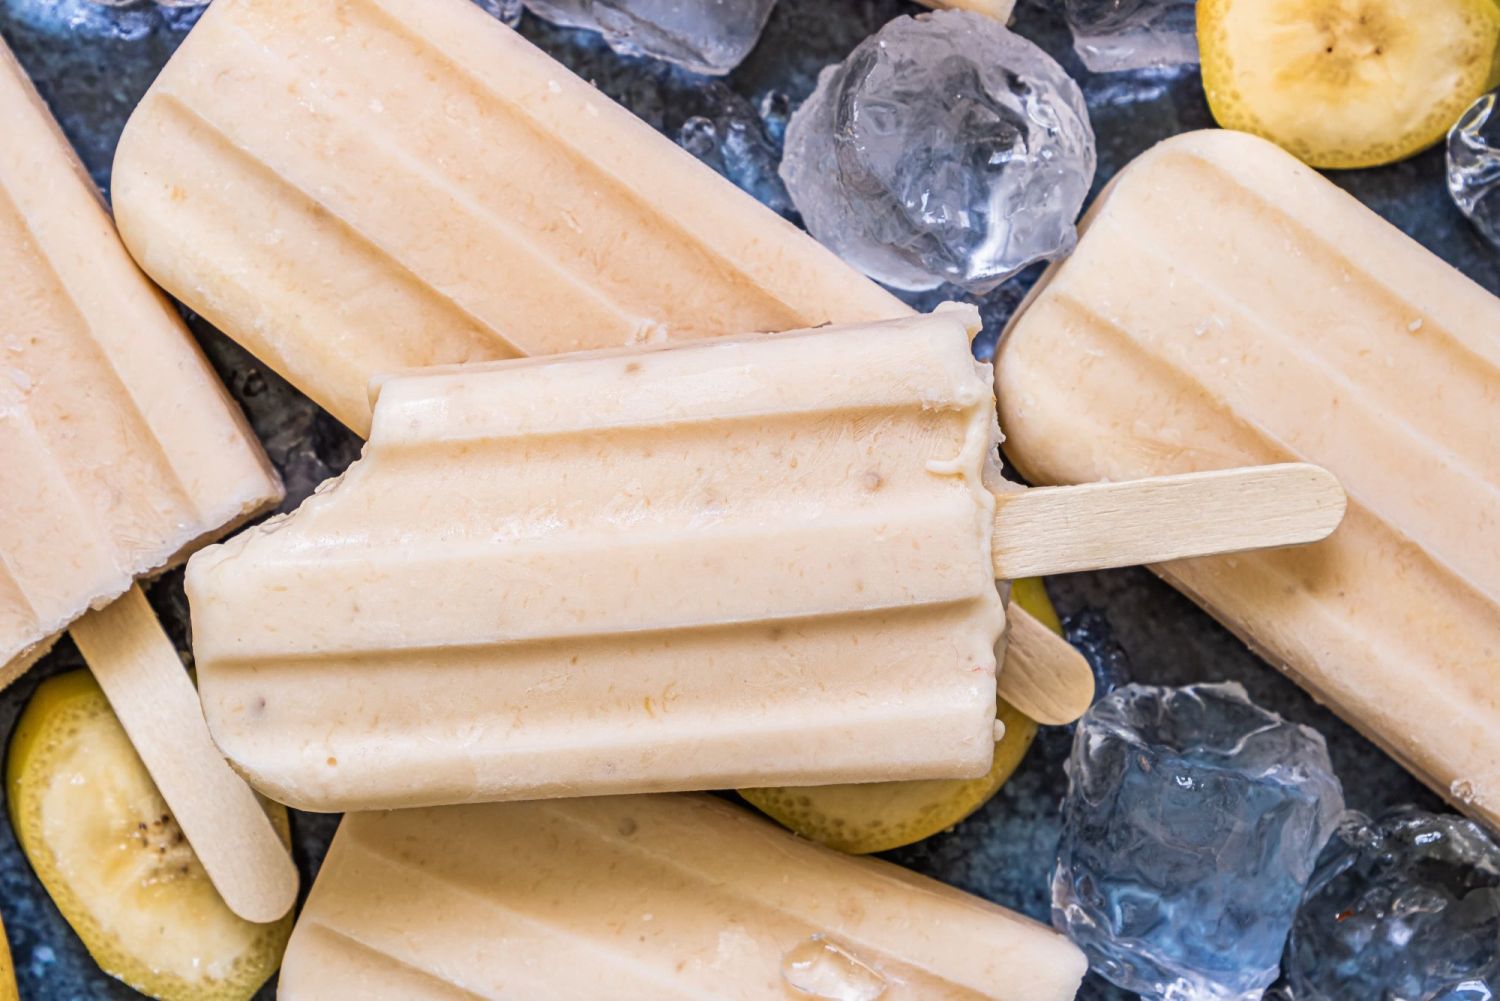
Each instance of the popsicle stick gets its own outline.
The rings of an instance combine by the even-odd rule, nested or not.
[[[1078,719],[1092,703],[1095,685],[1092,670],[1084,657],[1072,646],[1033,616],[1013,603],[1007,609],[1009,633],[1005,660],[998,679],[999,695],[1028,717],[1043,725],[1063,725]]]
[[[993,552],[996,578],[1007,579],[1099,569],[1314,542],[1328,536],[1343,518],[1347,499],[1337,479],[1326,470],[1309,464],[1295,463],[1157,477],[1134,481],[1040,488],[997,495]]]
[[[120,721],[215,887],[233,912],[252,922],[266,923],[282,917],[295,902],[299,882],[296,867],[252,790],[231,768],[212,741],[195,688],[139,587],[133,586],[120,600],[75,622],[70,631]]]

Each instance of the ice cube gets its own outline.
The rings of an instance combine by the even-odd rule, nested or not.
[[[1096,699],[1104,697],[1129,682],[1131,671],[1129,655],[1116,639],[1106,613],[1095,607],[1085,607],[1077,612],[1064,616],[1062,622],[1065,637],[1069,643],[1081,652],[1090,665],[1094,676]]]
[[[1257,999],[1276,978],[1279,960],[1303,890],[1342,809],[1342,793],[1320,734],[1255,706],[1237,683],[1169,688],[1128,685],[1096,703],[1081,720],[1074,735],[1062,834],[1052,888],[1054,923],[1085,950],[1096,973],[1145,997],[1220,1001]]]
[[[1375,821],[1356,813],[1347,814],[1320,861],[1295,921],[1283,962],[1289,994],[1298,1001],[1486,1001],[1500,996],[1500,845],[1475,823],[1454,815],[1436,815],[1404,806]]]
[[[844,62],[824,69],[813,95],[796,111],[788,127],[781,176],[812,234],[856,267],[888,285],[909,290],[933,289],[946,281],[977,293],[987,292],[1030,263],[1066,254],[1076,242],[1074,223],[1095,171],[1095,143],[1083,97],[1074,81],[1043,51],[987,16],[954,10],[896,19],[859,45]]]
[[[743,60],[756,45],[776,0],[524,0],[525,6],[537,16],[560,25],[601,31],[611,48],[623,54],[650,56],[676,63],[698,73],[720,75],[729,72]]]
[[[1463,115],[1449,133],[1447,145],[1448,187],[1453,199],[1464,214],[1491,243],[1500,246],[1500,198],[1494,195],[1500,188],[1500,117],[1494,114],[1498,92],[1493,92],[1478,99]]]
[[[163,7],[201,7],[206,5],[210,0],[88,0],[96,5],[110,7],[148,6],[153,3]]]
[[[0,23],[9,20],[45,35],[141,42],[159,35],[182,34],[190,30],[202,14],[206,0],[31,0],[0,0]],[[119,80],[112,80],[111,93],[121,89]]]
[[[784,216],[792,214],[793,209],[785,188],[777,172],[780,152],[760,117],[736,107],[726,106],[713,116],[697,115],[686,120],[679,130],[678,141],[683,147],[755,198]]]
[[[509,26],[514,27],[519,23],[523,9],[521,0],[473,0],[477,5],[491,15]]]
[[[1096,73],[1196,63],[1198,59],[1196,28],[1196,0],[1064,0],[1064,14],[1074,39],[1074,47],[1087,68]]]

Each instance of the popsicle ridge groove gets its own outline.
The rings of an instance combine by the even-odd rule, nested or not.
[[[1476,730],[1493,705],[1493,681],[1485,671],[1443,670],[1429,672],[1419,687],[1406,683],[1406,665],[1432,659],[1435,652],[1417,642],[1402,621],[1412,610],[1393,606],[1380,581],[1368,579],[1349,564],[1344,538],[1367,532],[1401,575],[1411,577],[1419,593],[1459,590],[1441,611],[1452,642],[1463,641],[1466,622],[1480,631],[1472,641],[1436,653],[1443,665],[1482,665],[1494,660],[1486,636],[1500,644],[1500,625],[1494,607],[1481,590],[1458,577],[1420,543],[1352,497],[1343,527],[1326,543],[1315,547],[1182,562],[1153,568],[1190,593],[1212,594],[1233,579],[1260,597],[1248,631],[1293,643],[1296,638],[1282,635],[1283,604],[1297,602],[1311,580],[1320,582],[1320,596],[1338,595],[1352,605],[1386,609],[1377,638],[1371,638],[1369,625],[1356,625],[1324,607],[1314,606],[1322,625],[1367,651],[1360,670],[1381,675],[1388,687],[1372,686],[1370,675],[1328,672],[1320,679],[1299,673],[1299,680],[1334,704],[1360,707],[1353,724],[1399,756],[1418,774],[1436,775],[1413,760],[1404,738],[1381,736],[1378,721],[1387,715],[1384,693],[1401,690],[1406,704],[1429,703],[1429,718],[1451,718],[1453,711],[1441,694],[1456,691]],[[1088,412],[1098,432],[1061,441],[1039,467],[1017,456],[1022,472],[1048,483],[1095,476],[1129,479],[1139,460],[1128,453],[1160,436],[1148,459],[1153,469],[1171,471],[1302,460],[1303,456],[1215,395],[1200,393],[1193,376],[1127,337],[1066,292],[1056,289],[1038,307],[1036,317],[1067,331],[1072,351],[1082,357],[1110,357],[1107,371],[1085,364],[1080,384],[1014,405],[1026,409],[1025,423],[1042,427],[1073,420],[1084,400],[1094,401]],[[1094,455],[1095,442],[1111,442],[1117,433],[1105,388],[1123,377],[1130,384],[1179,387],[1173,409],[1182,427],[1214,427],[1219,448],[1208,454],[1183,446],[1144,424],[1133,425],[1131,444],[1104,457]],[[1469,774],[1477,774],[1482,760],[1463,727],[1452,726],[1423,738],[1446,749],[1450,760],[1472,762]],[[1331,653],[1321,645],[1305,652],[1308,657],[1325,661]],[[1459,775],[1455,773],[1432,784],[1443,790]],[[1018,368],[1031,362],[1012,354],[1009,364]],[[1401,654],[1388,660],[1375,654],[1381,648]],[[1285,654],[1271,655],[1284,664]]]
[[[187,572],[202,693],[217,741],[254,780],[291,803],[394,806],[379,790],[395,772],[411,772],[425,803],[649,788],[727,788],[763,769],[810,784],[829,769],[870,779],[982,773],[993,750],[994,652],[1005,622],[990,555],[994,500],[986,484],[996,430],[987,366],[975,366],[968,346],[973,310],[878,325],[682,345],[666,350],[493,364],[384,382],[365,457],[289,519],[198,555]],[[358,689],[361,673],[382,677],[386,698],[328,706],[312,694]],[[437,447],[421,457],[408,446],[459,432],[513,443]],[[853,737],[870,730],[924,735],[919,752]],[[855,377],[842,362],[852,345],[870,362]],[[964,464],[938,476],[928,462],[955,456]],[[713,721],[710,707],[729,699],[734,719]],[[572,731],[572,747],[532,754]],[[452,783],[427,755],[452,760]],[[291,683],[303,694],[291,703],[280,694]]]
[[[66,353],[74,366],[67,380],[25,377],[27,385],[19,394],[18,407],[26,412],[67,413],[69,420],[28,420],[34,434],[53,453],[70,453],[69,444],[93,437],[87,429],[108,421],[109,431],[99,433],[120,441],[111,458],[112,465],[127,465],[135,469],[123,476],[162,485],[161,502],[177,508],[179,521],[195,520],[206,515],[197,509],[162,442],[152,430],[134,395],[103,345],[93,336],[90,319],[85,316],[30,221],[14,199],[4,177],[0,175],[0,269],[21,286],[19,303],[33,302],[39,315],[15,314],[18,298],[14,293],[0,300],[0,327],[20,338],[27,331],[46,332],[48,352]],[[101,482],[86,488],[77,482],[79,474],[66,477],[81,507],[115,532],[114,546],[127,553],[148,543],[140,530],[120,521],[127,513],[100,495],[110,489]],[[29,355],[37,350],[7,345],[11,363],[26,367]],[[102,393],[108,397],[103,402],[92,396],[84,406],[74,402],[85,393]],[[66,315],[48,309],[46,302],[65,303]],[[29,291],[23,275],[33,278]],[[151,540],[159,547],[168,540]]]
[[[1254,307],[1201,276],[1202,265],[1181,264],[1146,237],[1138,236],[1134,241],[1140,255],[1155,261],[1157,267],[1172,267],[1175,278],[1172,294],[1180,301],[1208,301],[1215,316],[1228,315],[1255,331],[1254,341],[1265,356],[1230,366],[1209,364],[1212,334],[1190,338],[1153,331],[1133,335],[1127,325],[1107,320],[1080,297],[1097,278],[1062,284],[1051,292],[1056,301],[1089,314],[1092,327],[1117,341],[1110,351],[1153,352],[1161,365],[1172,365],[1174,384],[1187,386],[1195,382],[1210,390],[1239,423],[1255,425],[1261,434],[1277,442],[1278,451],[1312,463],[1322,448],[1357,448],[1360,442],[1380,441],[1420,466],[1406,471],[1414,483],[1405,492],[1389,489],[1389,470],[1382,465],[1343,470],[1342,481],[1353,502],[1371,511],[1390,526],[1404,525],[1399,534],[1425,549],[1457,579],[1494,599],[1500,597],[1500,524],[1477,517],[1465,526],[1418,516],[1435,505],[1432,499],[1442,489],[1467,500],[1463,507],[1476,513],[1500,503],[1500,485],[1486,479],[1481,449],[1494,453],[1495,444],[1472,441],[1470,454],[1458,454],[1449,442],[1356,384],[1346,370],[1290,338],[1279,325],[1262,321]],[[1482,389],[1465,401],[1449,398],[1433,404],[1456,416],[1449,423],[1461,424],[1464,409],[1483,411]],[[1275,425],[1246,416],[1252,405],[1281,416]],[[1338,420],[1318,419],[1325,398],[1338,412]],[[1445,380],[1444,397],[1465,395]],[[1420,377],[1418,372],[1404,371],[1406,377]],[[1280,360],[1289,354],[1297,363]],[[1136,266],[1120,263],[1116,270]]]
[[[300,177],[291,166],[275,164],[226,130],[227,126],[211,119],[188,98],[165,89],[156,96],[167,116],[177,115],[206,135],[223,155],[239,160],[242,168],[257,175],[277,191],[276,200],[299,207],[303,213],[333,225],[381,263],[403,285],[426,292],[426,297],[459,319],[453,329],[467,329],[485,336],[474,340],[473,359],[519,356],[523,353],[511,339],[463,303],[456,295],[444,291],[441,277],[421,274],[420,263],[407,257],[362,223],[356,210],[338,204],[329,188],[320,193],[317,179]],[[410,187],[411,179],[422,172],[413,171],[404,185]],[[578,292],[586,300],[592,298],[584,288]]]
[[[1498,709],[1493,676],[1500,639],[1499,519],[1500,465],[1492,428],[1481,418],[1500,403],[1500,344],[1490,335],[1500,318],[1496,300],[1317,175],[1261,139],[1216,130],[1172,139],[1125,170],[1096,204],[1074,257],[1052,269],[1001,342],[998,382],[1010,457],[1034,482],[1077,483],[1298,458],[1327,466],[1343,479],[1352,499],[1344,524],[1325,543],[1303,549],[1187,561],[1154,568],[1461,809],[1494,825],[1500,812],[1493,716]]]
[[[491,1001],[487,996],[466,989],[457,979],[411,959],[400,957],[365,942],[355,934],[337,927],[328,920],[299,920],[297,931],[305,940],[318,935],[326,939],[319,951],[323,953],[322,964],[327,970],[338,969],[342,957],[330,956],[330,952],[353,952],[364,964],[378,966],[381,979],[387,985],[399,985],[409,992],[413,985],[399,983],[403,976],[419,980],[422,991],[437,991],[441,994],[407,995],[407,1001],[465,1001]],[[295,1001],[303,995],[285,993],[284,989],[279,996]]]
[[[469,361],[509,348],[534,353],[908,315],[908,308],[511,31],[458,0],[417,5],[363,0],[294,5],[228,0],[209,9],[138,108],[122,138],[115,173],[117,215],[128,244],[161,284],[240,341],[362,434],[368,430],[367,382],[379,373],[435,363]],[[258,166],[221,152],[164,157],[185,127],[164,99],[168,93],[213,121],[241,115],[232,132]],[[391,263],[370,261],[367,248],[257,172],[296,174],[297,183],[384,247],[409,247],[406,281],[429,288],[387,288]],[[480,324],[429,301],[434,294],[459,300]],[[432,180],[398,185],[414,175],[394,158],[399,152]],[[261,39],[251,66],[236,54],[248,37]],[[361,58],[342,59],[325,44],[333,37]],[[619,316],[598,312],[603,299],[618,304]],[[549,194],[539,198],[534,177],[548,178]],[[261,208],[252,218],[239,211],[250,200]],[[493,228],[499,222],[522,235],[512,238]],[[560,300],[590,306],[558,312]]]
[[[1235,218],[1268,217],[1287,237],[1282,253],[1294,253],[1303,265],[1296,271],[1302,288],[1282,288],[1280,296],[1236,294],[1230,283],[1245,278],[1224,268],[1244,269],[1246,259],[1263,253],[1252,240],[1238,261],[1228,262],[1212,243],[1199,248],[1196,234],[1178,236],[1182,244],[1175,253],[1143,229],[1134,235],[1139,247],[1178,274],[1187,274],[1204,290],[1209,301],[1231,304],[1263,337],[1274,338],[1302,359],[1316,364],[1322,381],[1362,400],[1370,411],[1395,410],[1390,419],[1411,429],[1423,447],[1413,452],[1433,451],[1462,458],[1454,464],[1473,468],[1497,449],[1489,435],[1471,422],[1447,420],[1438,411],[1463,413],[1498,403],[1492,386],[1500,379],[1500,358],[1485,355],[1454,334],[1440,317],[1395,291],[1353,260],[1341,260],[1326,238],[1262,194],[1233,179],[1201,157],[1185,156],[1184,160],[1199,172],[1190,182],[1218,191],[1216,206],[1224,215],[1222,231],[1236,231]],[[1344,322],[1326,322],[1315,337],[1299,339],[1288,333],[1292,323],[1274,319],[1295,312],[1285,301],[1305,309],[1316,303]],[[1399,393],[1413,382],[1442,388],[1441,406],[1412,408]],[[1401,330],[1406,338],[1381,338],[1373,349],[1369,331]],[[1314,284],[1325,290],[1315,295]]]
[[[73,530],[73,549],[67,560],[58,560],[43,533],[17,533],[0,540],[0,554],[16,584],[16,593],[35,614],[35,625],[49,635],[62,629],[77,610],[79,594],[67,592],[66,578],[88,575],[95,587],[112,593],[86,595],[87,604],[125,590],[127,576],[101,525],[89,518],[85,501],[61,469],[56,456],[39,434],[28,408],[20,407],[0,415],[0,461],[9,469],[29,469],[31,476],[0,479],[0,494],[7,514],[27,521],[65,523]]]
[[[678,241],[714,263],[717,273],[760,296],[771,320],[760,325],[734,325],[733,330],[785,330],[810,321],[805,311],[761,279],[758,273],[734,262],[735,255],[720,247],[712,232],[694,232],[671,212],[662,215],[626,176],[611,167],[610,157],[600,155],[600,150],[584,148],[576,131],[549,127],[536,116],[535,111],[501,90],[423,32],[430,24],[425,18],[398,15],[385,0],[362,0],[383,13],[396,26],[415,39],[421,39],[455,71],[492,98],[508,106],[531,132],[567,147],[578,168],[606,181],[611,194],[633,208],[640,219],[657,218],[670,222]],[[597,91],[593,96],[600,118],[611,118],[613,126],[639,132],[650,127]],[[513,30],[494,35],[513,49],[512,58],[533,61],[548,58]],[[692,155],[669,141],[659,144],[664,156],[698,165]],[[758,204],[755,209],[798,238],[806,239],[805,235]],[[706,170],[701,174],[707,182],[729,188],[731,183]],[[882,319],[897,315],[884,308],[862,319]],[[849,316],[839,322],[854,322],[858,318]],[[900,303],[890,296],[890,303]]]
[[[309,129],[297,131],[298,141],[339,146],[338,162],[351,159],[383,163],[379,178],[370,185],[379,193],[399,190],[409,198],[420,190],[435,216],[485,228],[476,245],[498,238],[530,267],[554,280],[571,298],[572,322],[618,328],[640,322],[640,316],[549,257],[536,240],[536,228],[508,220],[477,196],[394,143],[380,138],[374,122],[358,122],[355,110],[339,105],[338,99],[304,85],[294,67],[268,50],[265,59],[253,66],[260,74],[299,94],[298,112],[311,118]],[[267,152],[286,137],[282,134],[268,135],[255,131],[255,124],[238,118],[232,126],[219,106],[196,93],[164,88],[158,95],[179,114],[191,116],[246,161],[246,166],[276,181],[340,223],[353,236],[416,281],[439,293],[458,311],[496,337],[509,353],[524,354],[515,339],[500,328],[495,292],[456,284],[450,274],[423,272],[433,264],[430,244],[392,238],[380,233],[376,221],[360,211],[359,198],[370,193],[349,190],[337,173],[321,169],[326,164],[309,161],[299,166],[297,157]],[[507,290],[528,300],[537,296],[496,275]],[[243,26],[234,30],[251,44],[241,52],[264,50]],[[465,296],[488,294],[490,305],[464,303]]]
[[[693,797],[656,796],[672,805],[664,814],[684,825],[707,824],[701,835],[667,852],[649,822],[626,835],[635,812],[610,802],[586,804],[582,810],[569,802],[516,805],[559,851],[566,851],[581,871],[606,872],[615,892],[601,898],[600,913],[584,916],[564,911],[529,888],[507,896],[486,891],[505,886],[506,868],[525,866],[539,851],[533,837],[504,836],[497,847],[515,855],[506,865],[462,871],[440,861],[417,868],[409,857],[356,827],[344,853],[358,850],[361,879],[390,886],[425,884],[424,894],[451,894],[455,911],[478,909],[507,916],[490,926],[516,924],[530,941],[538,930],[559,941],[559,949],[602,950],[641,978],[631,988],[654,991],[671,986],[687,997],[710,997],[736,1001],[779,988],[782,953],[816,933],[827,935],[888,978],[886,998],[896,1001],[939,998],[968,1001],[1008,995],[988,974],[1007,957],[980,956],[946,965],[943,973],[919,967],[901,957],[902,947],[920,954],[932,938],[944,935],[983,938],[961,926],[973,920],[978,901],[933,894],[918,880],[886,883],[883,863],[855,862],[860,872],[845,872],[848,860],[823,858],[821,850],[802,845],[788,853],[781,832],[761,833],[758,818],[734,816],[729,806],[706,812]],[[724,920],[761,940],[757,949],[759,981],[718,983],[710,963],[697,962],[667,978],[636,960],[637,939],[616,927],[635,923],[641,910],[653,914],[642,930],[672,942],[685,954],[698,953]],[[738,836],[754,847],[738,856],[747,870],[732,881],[714,872],[714,859],[702,859],[704,835]],[[771,864],[784,860],[835,897],[858,893],[865,905],[844,911],[837,899],[825,901],[778,888]],[[885,897],[916,897],[934,910],[916,938],[903,913],[881,914]],[[652,909],[667,896],[704,902],[689,912]],[[464,807],[454,812],[495,811],[497,807]],[[997,909],[988,919],[1015,918]],[[641,812],[649,818],[654,804],[647,802]]]
[[[144,266],[194,310],[209,318],[356,431],[368,433],[367,365],[386,371],[438,361],[456,362],[496,358],[498,341],[454,311],[437,291],[397,269],[374,248],[348,238],[354,236],[339,222],[246,154],[232,153],[240,168],[232,185],[186,176],[186,171],[211,159],[200,154],[225,142],[196,117],[177,112],[166,91],[147,98],[158,111],[135,131],[126,130],[122,150],[137,142],[182,151],[182,171],[169,186],[125,172],[116,175],[116,204],[121,229]],[[236,208],[249,201],[258,205],[258,218],[271,221],[273,232],[246,232],[252,221]],[[299,307],[289,318],[266,314],[265,302],[295,300]],[[286,266],[284,244],[304,248],[292,267]],[[146,123],[156,131],[143,136]],[[166,218],[173,225],[156,228]]]
[[[1398,367],[1407,372],[1406,366],[1419,366],[1418,376],[1442,385],[1445,390],[1456,389],[1469,400],[1489,396],[1485,383],[1500,376],[1500,354],[1485,354],[1478,346],[1458,336],[1447,324],[1431,316],[1429,307],[1402,294],[1358,262],[1340,256],[1327,237],[1263,193],[1252,188],[1202,156],[1184,155],[1183,160],[1201,169],[1201,184],[1210,176],[1242,199],[1240,206],[1274,217],[1295,241],[1298,250],[1317,259],[1319,270],[1342,275],[1346,284],[1359,286],[1338,297],[1340,308],[1347,308],[1349,301],[1379,300],[1391,326],[1407,322],[1409,332],[1442,342],[1443,349],[1457,357],[1440,372],[1426,370],[1431,363],[1427,352],[1405,352]],[[1189,258],[1198,269],[1218,262],[1197,254]],[[1368,360],[1372,355],[1367,349],[1346,355],[1346,361]],[[1267,310],[1280,304],[1263,298],[1255,304]],[[1369,348],[1357,335],[1346,347]],[[1421,317],[1424,321],[1413,329],[1405,318]],[[1380,372],[1380,366],[1368,366],[1371,375]],[[1316,339],[1310,343],[1315,351],[1323,345]],[[1353,377],[1344,376],[1344,381],[1354,384]],[[1228,296],[1227,288],[1217,289]],[[1344,329],[1357,329],[1353,323]]]
[[[339,133],[371,144],[379,162],[399,164],[456,202],[439,216],[456,224],[466,217],[479,218],[509,241],[538,272],[556,276],[569,294],[597,303],[614,318],[569,317],[570,324],[614,330],[635,328],[651,313],[652,294],[635,282],[616,277],[606,259],[594,255],[581,225],[602,226],[605,219],[618,219],[620,235],[651,231],[640,223],[653,216],[649,206],[596,158],[578,152],[567,136],[542,127],[519,101],[425,39],[419,23],[409,23],[372,0],[358,0],[355,16],[340,25],[341,38],[372,52],[371,66],[379,66],[380,84],[352,89],[359,93],[380,89],[392,101],[400,96],[387,80],[418,75],[444,82],[448,125],[422,126],[439,129],[449,151],[440,163],[448,172],[428,170],[417,157],[387,141],[370,138],[381,135],[372,116],[383,115],[338,96],[337,88],[302,89],[299,104],[325,112],[324,125],[346,119],[356,126]],[[676,224],[658,240],[656,252],[664,254],[661,279],[674,272],[689,274],[707,265],[717,277],[698,283],[710,289],[730,280],[754,289],[761,301],[755,307],[744,301],[738,306],[762,318],[765,329],[782,329],[799,323],[797,313],[716,249]],[[515,130],[514,141],[503,144],[508,171],[487,167],[482,153],[460,156],[453,144],[473,143],[452,122],[483,123],[492,140],[497,131]],[[575,211],[574,226],[558,224],[557,208],[520,189],[514,175],[529,176],[532,170],[580,193],[572,197],[551,196],[559,204],[590,206],[587,218]],[[286,50],[278,53],[288,71],[268,62],[261,70],[294,86],[299,78],[296,68],[309,69],[307,58]],[[545,151],[558,148],[570,151],[566,163],[547,161]],[[457,163],[477,170],[478,178],[458,178]],[[235,30],[248,35],[254,20],[246,19]],[[615,253],[642,252],[617,246]],[[379,44],[382,35],[397,44]],[[416,69],[423,61],[438,66]],[[485,29],[506,31],[491,23]],[[516,37],[514,48],[526,44]]]

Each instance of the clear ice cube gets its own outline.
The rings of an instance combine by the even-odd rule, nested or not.
[[[113,7],[123,7],[148,6],[152,4],[163,7],[178,7],[185,8],[205,6],[210,0],[88,0],[98,6]]]
[[[1196,63],[1199,59],[1196,32],[1196,0],[1064,0],[1064,14],[1074,39],[1074,47],[1087,68],[1097,73]]]
[[[45,0],[0,0],[0,22],[9,18],[20,24],[48,35],[64,34],[87,38],[142,42],[159,32],[187,33],[201,16],[208,0]]]
[[[678,132],[678,142],[691,153],[761,202],[784,216],[790,215],[793,210],[788,194],[777,172],[780,152],[760,117],[739,108],[730,106],[720,109],[713,117],[698,115],[687,119]]]
[[[1320,851],[1343,809],[1342,795],[1320,734],[1255,706],[1237,683],[1169,688],[1128,685],[1096,703],[1078,724],[1068,765],[1069,783],[1053,889],[1053,923],[1085,950],[1096,973],[1146,997],[1204,1001],[1255,1000],[1275,980],[1289,928]]]
[[[702,74],[723,75],[738,65],[756,45],[776,0],[524,0],[526,7],[537,16],[557,24],[600,31],[611,48],[626,55],[646,55],[672,62]]]
[[[509,26],[514,27],[518,24],[522,15],[523,8],[521,0],[473,0],[477,5],[491,15]]]
[[[1500,248],[1500,196],[1495,195],[1500,189],[1500,118],[1495,113],[1498,92],[1493,92],[1478,99],[1461,117],[1449,133],[1447,145],[1448,187],[1453,199],[1463,213],[1490,242]]]
[[[1098,608],[1086,607],[1063,617],[1062,623],[1065,639],[1083,655],[1090,665],[1095,681],[1095,699],[1103,698],[1130,681],[1132,670],[1128,653],[1116,639],[1106,613]]]
[[[1294,923],[1283,962],[1289,995],[1299,1001],[1489,1001],[1500,996],[1500,845],[1475,823],[1454,815],[1436,815],[1404,806],[1375,821],[1356,813],[1347,814],[1320,861]]]
[[[1083,97],[1075,82],[1043,51],[987,16],[954,10],[896,19],[859,45],[844,62],[824,69],[814,92],[790,119],[781,175],[811,234],[856,267],[887,285],[910,290],[933,289],[946,282],[984,294],[1030,263],[1066,254],[1076,242],[1074,222],[1092,181],[1096,163],[1095,143]]]

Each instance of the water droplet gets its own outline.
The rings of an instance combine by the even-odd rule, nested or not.
[[[783,956],[781,976],[788,985],[803,996],[829,1001],[875,1001],[885,993],[887,982],[880,973],[819,933],[797,944]]]

